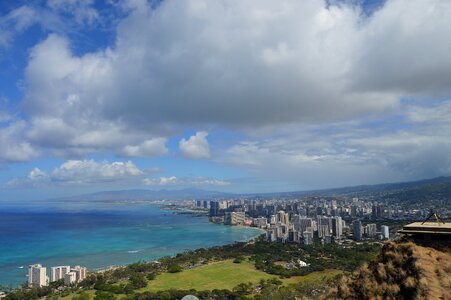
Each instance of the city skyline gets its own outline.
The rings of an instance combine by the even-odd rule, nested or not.
[[[343,1],[155,1],[114,1],[102,3],[81,0],[4,1],[0,5],[0,199],[11,200],[41,199],[108,190],[197,188],[230,192],[273,192],[306,190],[413,180],[451,175],[451,65],[450,2],[437,0]]]

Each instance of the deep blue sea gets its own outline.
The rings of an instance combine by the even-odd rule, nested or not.
[[[26,281],[27,265],[40,263],[47,267],[49,276],[49,267],[59,265],[82,265],[93,271],[115,265],[122,265],[144,260],[153,260],[166,255],[173,255],[186,250],[248,240],[260,234],[259,229],[234,227],[209,223],[207,217],[194,217],[190,215],[175,215],[170,211],[160,210],[159,207],[141,203],[137,204],[73,203],[45,203],[21,205],[0,202],[0,284],[16,286]]]

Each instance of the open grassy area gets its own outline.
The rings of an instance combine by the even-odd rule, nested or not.
[[[202,290],[225,289],[232,290],[237,284],[250,282],[257,283],[262,279],[276,278],[282,281],[284,285],[296,284],[300,282],[309,283],[317,283],[333,277],[343,272],[340,270],[327,270],[318,272],[314,272],[305,276],[297,276],[286,279],[281,279],[277,276],[268,274],[264,272],[257,270],[252,262],[245,260],[238,264],[235,263],[231,260],[223,260],[225,261],[212,262],[206,265],[187,270],[177,273],[165,273],[158,275],[155,280],[149,281],[148,286],[142,289],[137,292],[152,291],[159,291],[173,289],[187,290],[191,289]],[[72,294],[59,299],[70,300],[76,294]],[[94,296],[94,291],[88,291],[90,295]]]
[[[256,269],[252,263],[246,260],[238,264],[233,263],[232,260],[226,260],[224,261],[214,262],[192,269],[183,271],[179,273],[164,273],[157,276],[156,280],[150,281],[147,287],[140,291],[153,291],[173,289],[191,289],[202,290],[225,289],[230,289],[241,283],[251,282],[256,283],[263,279],[278,278],[263,272]]]
[[[75,293],[72,293],[67,296],[61,297],[61,296],[57,299],[62,300],[73,300],[71,299],[79,294]],[[88,294],[91,296],[92,300],[93,299],[95,295],[95,290],[89,290],[87,291],[84,292]]]
[[[189,270],[185,270],[179,273],[164,273],[157,276],[156,280],[150,281],[147,287],[139,291],[156,291],[172,289],[194,289],[198,290],[231,289],[239,284],[248,282],[257,283],[262,279],[276,278],[280,280],[286,285],[301,282],[317,282],[326,280],[342,273],[342,270],[327,270],[318,272],[314,272],[305,276],[297,276],[286,279],[281,279],[277,276],[268,274],[256,269],[252,262],[245,260],[239,264],[232,263],[232,260],[226,260],[224,261],[214,262]]]

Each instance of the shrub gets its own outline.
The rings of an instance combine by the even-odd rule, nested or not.
[[[168,266],[168,272],[171,273],[177,273],[182,271],[183,270],[181,266],[175,264],[171,264],[173,265]]]
[[[155,280],[156,278],[156,274],[153,272],[150,273],[146,276],[148,280]]]

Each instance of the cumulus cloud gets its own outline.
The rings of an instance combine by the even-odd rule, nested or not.
[[[141,156],[156,153],[166,153],[163,148],[149,150],[145,141],[168,137],[188,124],[201,126],[211,124],[232,129],[263,127],[294,123],[324,123],[398,108],[401,96],[425,99],[451,93],[451,57],[446,53],[451,52],[450,21],[443,12],[451,12],[451,4],[443,1],[389,1],[370,16],[364,14],[359,6],[347,2],[329,6],[323,1],[286,1],[282,4],[271,1],[163,1],[156,9],[143,2],[138,7],[129,6],[129,14],[118,24],[116,41],[113,47],[81,55],[73,54],[68,38],[53,34],[32,49],[26,72],[24,107],[30,118],[30,141],[66,156],[80,155],[106,148],[122,155]],[[76,7],[91,7],[91,1],[68,0],[67,10]],[[206,142],[199,153],[181,151],[192,158],[209,157]],[[62,9],[59,1],[49,1],[49,8]]]
[[[17,162],[22,162],[31,160],[37,158],[40,153],[28,142],[24,138],[24,132],[27,126],[24,121],[17,121],[13,122],[5,127],[0,127],[0,163]]]
[[[193,135],[187,141],[184,137],[179,143],[179,147],[181,152],[184,157],[192,159],[196,159],[209,158],[210,156],[210,150],[207,138],[208,133],[204,131],[200,131]]]
[[[167,140],[166,138],[157,138],[148,140],[138,145],[129,145],[125,146],[122,153],[129,157],[144,157],[160,155],[167,154],[168,150],[165,145]]]
[[[336,179],[337,184],[374,180],[381,181],[381,173],[388,180],[448,173],[448,160],[442,149],[447,149],[449,104],[435,104],[434,99],[446,99],[451,93],[451,18],[451,2],[441,0],[389,0],[368,16],[355,1],[287,1],[253,0],[247,1],[175,0],[162,2],[156,8],[144,1],[126,3],[128,14],[118,23],[115,42],[111,47],[82,54],[75,53],[68,37],[61,34],[51,34],[31,50],[25,74],[23,106],[29,129],[14,136],[1,128],[0,139],[9,139],[15,150],[0,154],[4,161],[21,161],[20,157],[32,157],[34,146],[64,157],[82,156],[87,153],[104,150],[131,157],[167,154],[165,141],[188,127],[228,130],[247,136],[221,153],[218,162],[284,178],[318,182]],[[201,131],[178,143],[183,157],[199,159],[211,157],[206,132]],[[88,8],[88,13],[78,19],[87,24],[96,21],[95,14],[90,14],[91,1],[67,0],[69,11],[76,5]],[[48,7],[60,10],[58,1],[50,1]],[[387,116],[400,119],[387,126]],[[11,159],[12,152],[21,154]],[[414,104],[405,104],[405,97]],[[361,118],[371,118],[372,124]]]
[[[27,178],[31,180],[36,181],[34,180],[40,181],[48,178],[48,175],[44,172],[38,168],[35,168],[28,174]]]
[[[97,162],[93,160],[69,160],[51,172],[51,179],[54,181],[68,183],[87,183],[110,182],[144,175],[144,172],[137,167],[132,161],[122,162],[114,162],[110,163],[106,162]]]
[[[110,163],[106,161],[98,162],[94,160],[68,160],[48,173],[36,168],[30,171],[27,177],[23,178],[15,178],[6,184],[11,187],[32,187],[41,186],[46,184],[59,185],[77,185],[98,184],[114,182],[131,182],[142,177],[146,172],[137,167],[133,162],[129,161],[124,162],[118,161]]]
[[[23,178],[15,178],[11,180],[9,180],[6,184],[7,187],[12,188],[20,188],[25,187],[34,188],[43,186],[51,182],[50,180],[50,176],[46,173],[38,168],[33,168],[35,169],[31,170],[27,176]]]
[[[218,153],[218,161],[224,164],[236,166],[250,171],[253,176],[269,181],[284,181],[300,188],[318,188],[410,180],[428,177],[451,175],[451,160],[449,156],[451,149],[451,119],[450,100],[430,107],[410,106],[394,117],[401,120],[392,121],[393,114],[383,119],[364,119],[347,122],[338,122],[333,124],[305,126],[300,127],[295,125],[278,130],[279,134],[270,138],[261,139],[259,135],[237,143]],[[375,125],[375,122],[387,123],[387,126]],[[441,111],[435,117],[432,111]]]
[[[230,182],[223,180],[216,179],[203,177],[185,178],[179,179],[175,176],[169,176],[171,177],[148,178],[143,179],[143,184],[151,186],[168,186],[166,185],[173,186],[225,186],[230,184]]]

